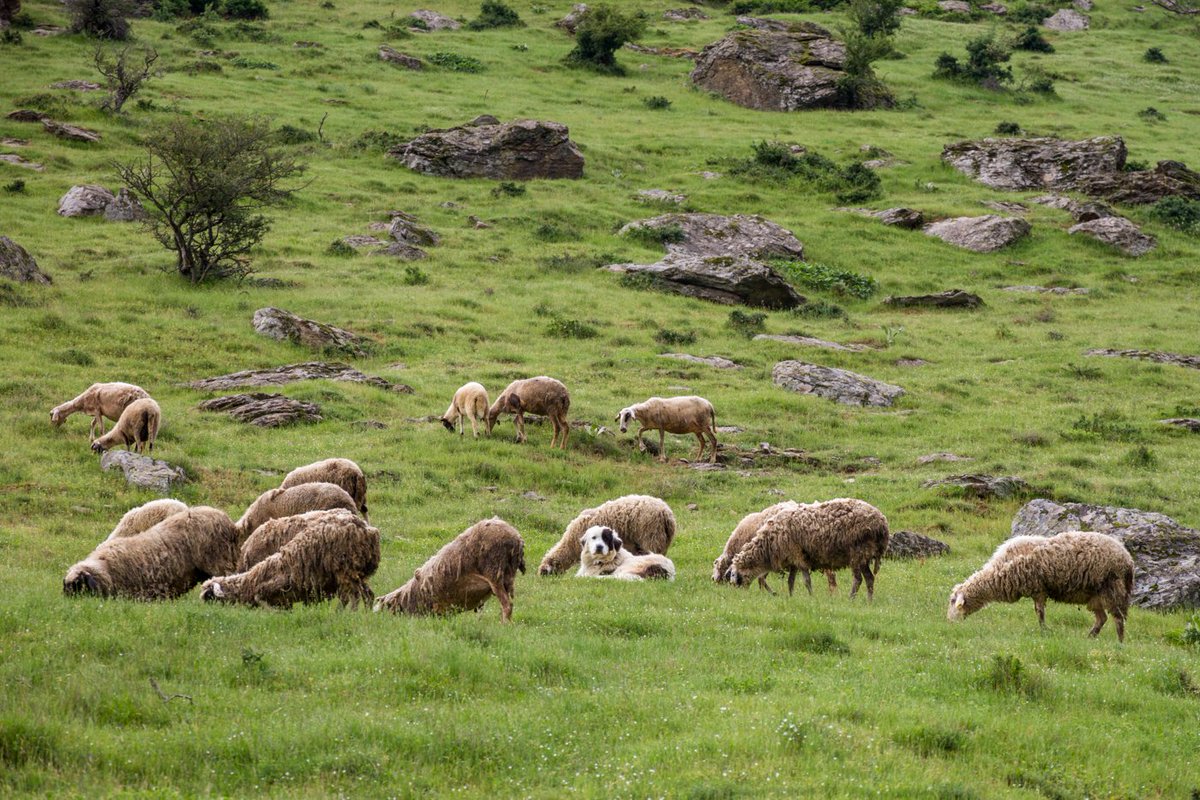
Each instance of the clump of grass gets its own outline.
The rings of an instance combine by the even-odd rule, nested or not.
[[[414,265],[407,265],[404,270],[404,274],[402,278],[402,284],[409,286],[427,285],[430,279],[428,273]]]
[[[478,59],[452,52],[435,52],[426,59],[433,64],[449,71],[465,73],[479,73],[484,71],[485,65]]]
[[[276,71],[280,69],[279,65],[269,61],[259,59],[255,59],[245,56],[240,56],[232,59],[231,64],[236,67],[246,69],[263,69],[272,71]]]
[[[93,366],[95,362],[94,358],[86,351],[75,348],[70,348],[53,354],[52,359],[58,363],[79,366]]]
[[[1148,63],[1161,64],[1168,63],[1168,59],[1163,52],[1161,48],[1157,47],[1150,47],[1143,53],[1143,60]]]
[[[1200,614],[1192,614],[1186,623],[1184,629],[1178,632],[1172,631],[1166,635],[1166,639],[1174,644],[1186,647],[1193,647],[1200,648]]]
[[[1159,672],[1153,679],[1154,686],[1159,691],[1165,694],[1181,696],[1200,696],[1200,686],[1192,676],[1188,670],[1182,668],[1168,667]]]
[[[1139,445],[1127,453],[1122,459],[1122,463],[1136,469],[1147,469],[1152,468],[1158,464],[1157,458],[1151,450],[1144,445]]]
[[[1011,43],[1012,49],[1031,52],[1054,53],[1054,47],[1044,37],[1036,26],[1030,25],[1016,35]]]
[[[533,237],[542,241],[553,242],[567,240],[576,240],[579,236],[579,232],[569,227],[564,227],[554,223],[547,222],[539,224],[534,230]]]
[[[802,748],[808,735],[808,726],[795,720],[789,713],[780,723],[776,731],[785,746],[796,749]]]
[[[362,131],[349,145],[356,150],[388,150],[394,148],[407,141],[406,137],[388,131],[376,130]]]
[[[730,174],[751,180],[806,184],[814,190],[832,192],[838,201],[844,203],[861,203],[881,196],[881,181],[875,172],[857,161],[842,167],[819,153],[792,147],[784,143],[765,140],[752,145],[753,153],[751,157],[732,161],[728,166]]]
[[[0,763],[11,768],[20,767],[27,764],[53,764],[59,745],[59,733],[54,729],[34,723],[14,715],[0,718]]]
[[[643,99],[643,103],[648,109],[655,110],[669,110],[672,104],[670,100],[663,96],[651,96]]]
[[[656,226],[639,225],[631,228],[626,235],[629,237],[648,245],[664,245],[683,242],[686,237],[684,230],[680,224],[666,224],[668,225]]]
[[[799,632],[787,638],[783,645],[789,649],[820,655],[835,655],[842,656],[851,654],[850,647],[843,641],[835,635],[826,631],[818,632]]]
[[[332,241],[325,251],[330,255],[341,257],[347,257],[354,256],[356,252],[353,247],[340,239]]]
[[[767,314],[760,312],[744,312],[740,310],[735,310],[729,313],[728,326],[740,335],[746,338],[751,338],[755,335],[764,331]]]
[[[901,732],[895,735],[894,740],[903,746],[907,747],[923,757],[928,757],[938,755],[951,755],[963,749],[967,741],[966,735],[959,730],[937,726],[923,726],[912,730]]]
[[[1138,112],[1137,116],[1144,121],[1152,123],[1163,122],[1167,119],[1166,115],[1161,112],[1154,107],[1147,107]]]
[[[306,130],[290,124],[285,123],[279,126],[273,133],[274,138],[281,144],[288,145],[293,145],[306,143],[316,141],[318,137],[314,132]]]
[[[1020,124],[1013,121],[1002,121],[996,125],[994,132],[999,135],[1020,135],[1022,131]]]
[[[545,328],[546,336],[565,339],[590,339],[595,337],[599,334],[596,328],[582,321],[555,316]]]
[[[1042,447],[1049,444],[1049,440],[1044,434],[1034,431],[1027,431],[1013,434],[1012,439],[1015,443],[1028,447]]]
[[[1135,441],[1141,437],[1139,429],[1128,421],[1121,413],[1114,410],[1108,410],[1090,415],[1082,415],[1073,422],[1068,433],[1068,438],[1081,439],[1093,438],[1108,441]]]
[[[600,254],[562,253],[562,254],[540,258],[539,263],[546,272],[556,272],[573,273],[593,270],[615,261],[616,257],[611,254]]]
[[[1030,672],[1020,659],[1014,655],[995,654],[984,670],[982,682],[985,687],[1000,693],[1021,695],[1030,699],[1035,699],[1045,694],[1046,686],[1041,677]]]
[[[776,260],[771,264],[794,284],[818,291],[826,291],[859,299],[868,299],[878,290],[878,283],[874,278],[845,269],[814,262],[805,262],[785,260]]]
[[[492,197],[518,197],[523,196],[527,193],[527,189],[524,184],[508,181],[503,181],[491,190]]]
[[[824,300],[815,300],[801,305],[792,311],[793,315],[809,319],[848,319],[848,314],[842,307]]]
[[[1103,372],[1099,368],[1089,365],[1071,364],[1066,365],[1064,369],[1073,377],[1083,380],[1097,380],[1103,377]]]
[[[26,193],[26,182],[21,179],[15,179],[3,187],[4,191],[8,193],[18,194],[19,193]]]
[[[481,5],[479,17],[467,23],[465,27],[469,30],[475,31],[502,28],[525,27],[525,23],[520,18],[517,12],[501,0],[484,0]]]
[[[661,328],[654,335],[654,340],[660,344],[667,346],[685,346],[694,344],[697,338],[695,332],[690,330],[682,331],[678,331],[667,328]]]
[[[19,45],[23,43],[23,37],[20,31],[12,27],[7,27],[0,32],[0,44],[9,45]]]
[[[627,272],[620,275],[619,282],[620,286],[631,289],[642,290],[657,290],[662,287],[658,278],[650,273],[642,272]]]
[[[1200,201],[1190,199],[1178,195],[1163,198],[1150,207],[1149,214],[1153,219],[1175,229],[1196,235],[1200,235]]]

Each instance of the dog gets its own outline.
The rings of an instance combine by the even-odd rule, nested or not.
[[[609,577],[618,579],[638,581],[648,579],[658,579],[675,580],[675,566],[669,558],[659,554],[634,555],[622,547],[622,540],[612,528],[604,526],[591,526],[581,538],[581,565],[576,577]]]

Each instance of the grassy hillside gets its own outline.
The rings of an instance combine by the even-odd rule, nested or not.
[[[67,34],[0,46],[0,110],[35,105],[104,134],[99,145],[65,144],[31,125],[0,118],[0,136],[30,140],[18,153],[47,167],[41,174],[0,163],[0,185],[23,179],[25,191],[0,193],[0,231],[26,247],[55,279],[52,288],[4,287],[0,303],[0,791],[11,795],[680,797],[1177,798],[1200,793],[1200,675],[1195,651],[1174,643],[1189,615],[1132,611],[1123,647],[1110,627],[1090,641],[1086,609],[1052,605],[1042,633],[1029,602],[991,607],[958,626],[945,622],[946,596],[1006,535],[1020,501],[979,502],[920,485],[960,469],[1024,477],[1045,497],[1152,509],[1200,526],[1194,436],[1158,425],[1164,416],[1199,415],[1195,370],[1081,355],[1090,346],[1195,352],[1199,240],[1154,222],[1145,209],[1121,209],[1160,240],[1153,254],[1133,260],[1067,234],[1065,213],[1031,205],[1032,236],[999,253],[981,256],[843,212],[831,193],[738,178],[729,169],[761,140],[797,142],[846,164],[868,143],[906,163],[883,170],[880,208],[907,204],[934,216],[985,213],[981,200],[1029,200],[1035,193],[996,193],[940,164],[943,143],[989,135],[1000,121],[1064,138],[1121,134],[1134,160],[1200,162],[1200,50],[1194,21],[1100,1],[1088,33],[1050,34],[1056,53],[1014,57],[1058,75],[1053,97],[1001,94],[931,79],[935,57],[994,27],[906,17],[896,43],[905,58],[876,65],[902,102],[895,111],[755,113],[689,87],[690,61],[622,51],[626,76],[604,76],[563,66],[570,39],[551,26],[571,5],[514,3],[527,29],[388,34],[410,7],[364,0],[334,3],[275,2],[261,27],[218,22],[200,38],[170,22],[134,21],[138,42],[155,46],[165,70],[119,118],[96,111],[94,98],[46,87],[91,74],[92,41]],[[237,513],[294,466],[338,454],[363,465],[385,558],[372,583],[378,595],[399,585],[445,541],[478,519],[498,513],[521,530],[533,566],[579,510],[632,491],[664,497],[679,518],[674,585],[628,585],[526,576],[518,580],[514,625],[501,626],[494,602],[481,615],[409,620],[317,607],[282,613],[204,606],[194,594],[170,604],[64,599],[60,577],[147,494],[98,469],[80,416],[52,429],[48,409],[101,380],[128,380],[149,389],[165,410],[157,454],[194,476],[179,498]],[[253,260],[261,281],[190,286],[171,273],[171,255],[137,226],[55,216],[56,200],[76,183],[116,184],[111,163],[136,156],[141,132],[172,115],[260,114],[324,137],[290,149],[309,169]],[[615,235],[620,224],[663,212],[634,199],[645,187],[684,192],[693,211],[762,214],[796,233],[811,261],[874,277],[880,290],[865,301],[801,287],[802,294],[845,309],[846,318],[770,312],[762,330],[876,345],[858,354],[750,340],[730,324],[730,308],[628,286],[596,264],[656,260],[656,249]],[[881,508],[893,526],[942,538],[954,549],[945,559],[884,563],[873,604],[824,595],[785,597],[713,586],[709,566],[741,516],[787,497],[805,501],[855,495]],[[188,379],[313,359],[312,351],[259,337],[249,319],[267,304],[363,333],[378,343],[355,367],[414,387],[411,396],[343,383],[292,383],[283,393],[322,405],[323,423],[263,431],[194,408],[209,395],[180,386]],[[361,142],[365,131],[407,137],[486,114],[562,121],[588,159],[584,180],[530,182],[518,197],[494,192],[496,182],[423,177]],[[654,394],[701,393],[715,404],[725,447],[796,447],[810,454],[802,465],[765,461],[705,473],[636,452],[631,437],[597,433],[622,407]],[[441,414],[458,385],[479,379],[494,396],[514,377],[555,375],[572,389],[571,419],[591,421],[562,452],[548,450],[548,425],[515,446],[508,420],[489,438],[454,437],[423,417]],[[770,368],[785,357],[844,367],[906,388],[893,409],[855,409],[774,388]],[[418,263],[332,254],[329,244],[385,218],[391,208],[415,214],[444,240]],[[734,24],[721,8],[694,24],[659,22],[663,2],[648,5],[647,45],[700,49]],[[975,312],[901,312],[880,305],[881,297],[954,288],[978,292],[988,305]],[[399,71],[376,58],[381,42],[422,57],[445,51],[479,59],[484,72]],[[745,366],[730,372],[659,358],[664,351],[726,356]],[[1086,286],[1090,295],[1057,297],[1002,292],[1010,284]],[[25,7],[36,24],[65,24],[59,2],[32,0]],[[974,458],[969,464],[916,465],[918,456],[945,450]],[[594,338],[564,338],[562,320],[594,327]],[[471,19],[475,4],[448,0],[438,10]],[[669,454],[688,456],[695,441],[675,437]],[[1168,55],[1166,65],[1141,60],[1151,45]],[[836,27],[840,14],[805,16]]]

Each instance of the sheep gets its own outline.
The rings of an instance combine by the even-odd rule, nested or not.
[[[95,441],[98,427],[100,436],[105,432],[105,418],[117,421],[127,406],[134,401],[150,397],[146,391],[133,384],[118,382],[93,384],[76,398],[52,408],[50,415],[52,425],[59,428],[71,414],[81,412],[91,415],[92,419],[88,441]]]
[[[645,450],[645,443],[641,435],[647,430],[657,430],[660,434],[659,459],[662,463],[667,461],[664,445],[665,433],[681,434],[692,433],[699,439],[700,448],[694,460],[702,460],[707,441],[706,436],[711,439],[710,463],[715,463],[718,445],[716,436],[715,411],[709,400],[696,396],[666,398],[652,397],[645,401],[622,409],[616,417],[622,433],[626,432],[631,421],[636,420],[641,424],[637,435],[639,449]]]
[[[514,413],[514,423],[517,429],[517,442],[522,443],[526,441],[524,426],[524,412],[547,416],[553,425],[552,448],[562,437],[558,446],[564,450],[569,433],[569,426],[567,422],[567,412],[570,406],[569,392],[561,382],[553,378],[542,376],[532,378],[516,380],[509,384],[487,411],[487,431],[490,435],[500,413]]]
[[[187,505],[175,499],[158,499],[127,511],[105,541],[125,537],[135,536],[147,530],[172,515],[187,510]]]
[[[225,512],[211,507],[197,506],[173,515],[135,536],[105,540],[90,555],[70,568],[63,581],[63,592],[68,595],[86,593],[146,600],[172,599],[180,596],[208,577],[226,574],[234,569],[238,556],[237,530]]]
[[[147,397],[135,400],[126,407],[112,430],[93,441],[91,446],[92,452],[101,453],[121,444],[137,453],[152,452],[161,422],[161,409],[153,399]]]
[[[477,422],[486,422],[489,410],[489,398],[484,386],[476,382],[469,382],[457,390],[447,411],[440,419],[446,429],[453,433],[457,424],[461,435],[465,434],[464,418],[470,421],[474,437],[479,438]]]
[[[567,527],[558,543],[545,554],[539,566],[539,575],[550,575],[565,572],[580,560],[580,538],[589,527],[596,525],[612,527],[621,533],[625,546],[634,555],[653,553],[665,554],[673,541],[676,531],[676,519],[669,506],[659,498],[643,495],[627,495],[604,503],[597,507],[583,510]]]
[[[623,543],[618,533],[608,526],[591,526],[581,538],[581,565],[575,576],[584,577],[610,578],[633,581],[656,579],[674,580],[676,571],[673,562],[665,556],[659,554],[633,555],[623,548]]]
[[[1094,613],[1095,622],[1088,636],[1096,638],[1106,621],[1108,612],[1114,616],[1118,640],[1124,642],[1124,629],[1133,585],[1134,562],[1124,545],[1113,537],[1100,533],[1075,531],[1061,533],[1037,542],[1040,537],[1014,537],[1031,541],[1015,542],[1015,547],[1001,546],[987,564],[951,591],[947,615],[949,620],[957,622],[993,602],[1015,602],[1027,596],[1033,599],[1040,626],[1045,627],[1045,605],[1047,599],[1086,607]]]
[[[289,608],[296,602],[316,603],[337,595],[343,607],[356,609],[361,600],[366,608],[375,599],[367,580],[378,568],[381,556],[379,531],[355,514],[353,510],[335,509],[308,513],[268,523],[259,532],[276,523],[290,522],[292,537],[277,551],[250,567],[233,574],[210,578],[202,585],[201,598],[207,602],[217,601]]]
[[[878,509],[861,500],[844,498],[811,504],[800,504],[783,509],[766,521],[733,560],[729,581],[741,587],[767,572],[785,569],[789,572],[789,596],[793,591],[796,572],[800,572],[810,596],[812,592],[810,570],[837,570],[848,566],[853,570],[854,580],[849,596],[853,599],[865,576],[868,599],[873,599],[874,573],[871,568],[872,560],[878,572],[880,560],[887,547],[889,532],[887,520]]]
[[[524,542],[518,531],[511,525],[497,516],[474,524],[447,544],[413,573],[412,580],[375,602],[374,609],[417,615],[438,614],[480,609],[490,595],[495,595],[501,604],[501,622],[511,622],[516,572],[525,573]]]
[[[365,520],[369,520],[366,498],[367,492],[366,479],[362,469],[354,461],[344,458],[330,458],[291,470],[279,487],[285,489],[304,484],[324,482],[340,486],[351,496],[358,505],[358,510]]]
[[[754,536],[765,521],[786,507],[797,505],[791,501],[785,501],[748,515],[741,520],[728,539],[723,552],[714,562],[713,581],[719,583],[728,581],[733,560],[740,551]],[[833,570],[825,570],[830,593],[835,592],[837,587],[836,576]],[[758,577],[759,586],[773,595],[775,593],[766,582],[766,574]]]
[[[317,510],[328,510],[339,508],[355,511],[359,506],[349,494],[339,486],[330,483],[319,482],[301,484],[297,486],[269,490],[258,497],[236,523],[240,543],[244,543],[258,528],[271,519],[282,518]]]

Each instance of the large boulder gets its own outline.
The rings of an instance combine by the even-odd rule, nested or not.
[[[289,398],[281,394],[259,393],[248,393],[214,398],[200,403],[197,408],[203,411],[228,413],[235,420],[261,427],[276,428],[299,423],[317,422],[322,420],[320,407],[315,404]]]
[[[944,555],[950,552],[950,546],[939,540],[913,532],[901,530],[891,532],[884,557],[894,559],[922,559]]]
[[[780,387],[803,394],[813,394],[847,405],[889,407],[906,392],[903,388],[872,379],[850,371],[826,367],[796,360],[777,362],[772,373],[773,382]]]
[[[1022,218],[985,215],[977,217],[962,217],[943,220],[925,226],[923,230],[927,235],[941,239],[950,244],[969,250],[982,253],[993,252],[1008,246],[1028,234],[1031,229],[1030,224]]]
[[[122,187],[109,205],[104,210],[105,220],[119,222],[131,222],[144,220],[147,215],[138,198],[126,188]]]
[[[57,212],[60,216],[71,217],[103,215],[108,207],[116,199],[112,192],[103,186],[95,185],[76,185],[60,198]]]
[[[417,71],[424,70],[425,64],[419,58],[402,52],[386,44],[382,44],[379,48],[378,54],[380,59],[384,61],[409,70]]]
[[[1076,224],[1067,231],[1071,235],[1082,234],[1108,245],[1129,256],[1142,256],[1156,248],[1157,242],[1155,238],[1142,232],[1133,222],[1121,216],[1107,216]]]
[[[588,10],[587,4],[581,3],[573,4],[572,10],[565,16],[556,22],[554,26],[566,31],[569,35],[574,35],[577,28]]]
[[[663,231],[667,253],[702,257],[739,256],[761,259],[772,258],[786,258],[802,260],[804,255],[803,245],[792,232],[773,222],[757,215],[739,215],[727,216],[703,213],[673,213],[629,223],[620,229],[619,235],[637,235],[643,231]]]
[[[979,296],[960,289],[953,289],[931,294],[912,296],[889,296],[883,301],[885,305],[896,307],[966,308],[977,308],[983,306],[984,302]]]
[[[539,178],[579,178],[583,175],[584,158],[575,144],[569,139],[567,127],[559,123],[528,120],[519,120],[509,123],[466,125],[444,130],[432,130],[388,152],[412,170],[436,176],[466,178],[479,177],[503,180],[525,180]]]
[[[172,493],[178,486],[186,481],[187,477],[183,469],[145,455],[141,455],[125,450],[112,449],[104,452],[99,460],[102,470],[120,469],[129,484],[164,494]]]
[[[274,307],[267,307],[256,310],[252,320],[253,327],[258,333],[278,341],[288,341],[320,351],[337,351],[360,355],[366,351],[367,340],[351,332],[331,325],[300,317],[290,312]]]
[[[1091,531],[1109,534],[1121,541],[1133,557],[1135,564],[1133,602],[1141,607],[1164,610],[1200,606],[1200,531],[1186,526],[1163,514],[1135,509],[1074,503],[1059,504],[1045,499],[1036,499],[1023,506],[1012,522],[1011,535],[1037,535],[1048,536],[1070,531]]]
[[[943,148],[942,159],[958,170],[993,188],[1009,190],[1080,188],[1088,178],[1122,172],[1127,154],[1123,139],[1116,136],[1103,136],[1079,141],[1071,141],[1052,138],[988,138],[976,141],[964,141],[947,145]]]
[[[669,254],[661,261],[654,264],[617,264],[607,266],[612,271],[648,275],[656,288],[675,293],[730,305],[740,304],[773,309],[790,309],[805,303],[805,298],[797,293],[778,272],[758,260],[742,256],[698,256],[682,254]]]
[[[845,46],[833,39],[829,31],[813,23],[794,23],[786,30],[745,30],[735,31],[703,49],[691,74],[691,81],[699,87],[719,94],[738,105],[759,110],[786,111],[839,106],[838,82],[844,77]]]
[[[1084,176],[1079,182],[1078,188],[1090,195],[1102,197],[1114,202],[1130,205],[1152,204],[1166,197],[1179,196],[1200,201],[1200,174],[1190,169],[1181,162],[1165,160],[1158,162],[1154,169]]]
[[[1048,29],[1063,32],[1087,30],[1090,24],[1089,18],[1075,9],[1060,9],[1051,16],[1042,20],[1042,25]]]
[[[242,371],[189,382],[183,385],[192,388],[207,391],[224,391],[245,386],[276,386],[303,380],[329,380],[368,384],[382,389],[411,394],[414,389],[404,384],[394,384],[380,377],[369,376],[343,363],[315,362],[306,362],[270,368]]]
[[[39,268],[34,258],[21,246],[6,236],[0,235],[0,277],[23,283],[36,283],[47,285],[52,283],[51,277]]]

